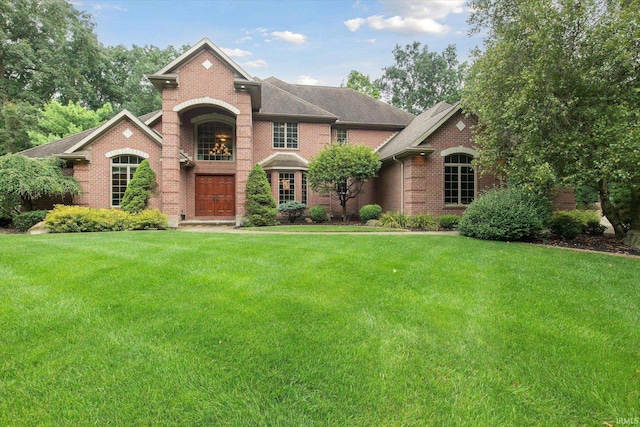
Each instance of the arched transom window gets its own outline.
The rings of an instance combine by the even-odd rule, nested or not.
[[[114,208],[120,206],[121,201],[128,185],[137,167],[144,159],[140,157],[132,155],[122,155],[120,156],[112,157],[111,162],[111,204]]]
[[[197,130],[197,160],[214,161],[232,161],[234,158],[234,129],[232,125],[226,123],[216,122],[206,122],[198,125]]]
[[[472,164],[473,157],[467,154],[452,154],[445,157],[444,164],[444,188],[445,204],[467,205],[473,201],[475,196],[476,180]]]

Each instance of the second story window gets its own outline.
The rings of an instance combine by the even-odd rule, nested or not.
[[[273,148],[283,148],[298,149],[298,123],[273,122]]]
[[[230,161],[234,160],[233,154],[234,148],[234,130],[232,126],[226,123],[212,122],[207,122],[199,125],[197,129],[197,160],[216,161]]]

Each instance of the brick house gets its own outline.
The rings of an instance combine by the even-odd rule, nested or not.
[[[150,207],[160,209],[168,215],[173,227],[182,221],[197,220],[231,221],[238,225],[243,221],[247,177],[253,166],[259,162],[267,173],[276,202],[295,200],[311,205],[323,205],[335,215],[341,208],[330,196],[315,194],[307,188],[306,175],[308,161],[332,141],[367,145],[378,151],[383,164],[378,177],[366,183],[365,192],[350,202],[349,212],[354,215],[363,204],[379,203],[385,211],[402,211],[408,214],[425,213],[459,213],[475,196],[479,188],[491,185],[493,178],[481,178],[469,165],[475,153],[471,143],[473,119],[463,116],[458,105],[439,104],[417,116],[347,88],[293,85],[272,77],[264,80],[252,77],[208,39],[204,39],[148,79],[162,92],[162,110],[137,117],[125,110],[100,126],[21,153],[30,157],[56,156],[66,161],[69,171],[82,185],[83,193],[74,199],[75,204],[104,208],[118,207],[131,176],[140,162],[147,158],[158,177],[159,194],[151,199]]]

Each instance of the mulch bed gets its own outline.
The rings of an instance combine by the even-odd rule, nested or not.
[[[614,235],[608,234],[598,236],[594,236],[585,234],[581,234],[572,240],[564,240],[550,236],[531,243],[538,244],[542,244],[550,246],[587,250],[599,252],[604,252],[625,255],[640,256],[640,248],[631,247],[624,244],[622,239],[618,239]]]

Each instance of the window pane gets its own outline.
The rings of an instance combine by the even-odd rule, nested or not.
[[[295,173],[279,173],[279,204],[289,201],[295,201]]]
[[[307,186],[307,176],[306,172],[302,172],[302,182],[301,180],[302,189],[301,202],[306,205],[308,201]]]
[[[287,133],[286,137],[287,143],[287,148],[298,148],[298,124],[296,123],[287,123],[286,133]]]
[[[273,148],[285,148],[285,124],[281,122],[273,122]]]
[[[209,122],[211,123],[204,123],[198,126],[197,135],[197,159],[208,161],[229,161],[233,160],[234,141],[234,131],[233,126],[225,123]]]

